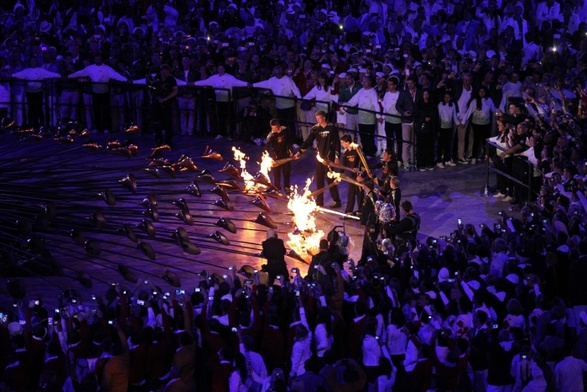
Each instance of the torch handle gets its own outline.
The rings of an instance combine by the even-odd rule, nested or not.
[[[313,192],[307,195],[306,197],[314,197],[337,185],[338,185],[338,181],[334,180],[336,181],[334,181],[328,185]]]

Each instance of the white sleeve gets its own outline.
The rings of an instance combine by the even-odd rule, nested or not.
[[[471,115],[475,109],[476,107],[476,100],[474,99],[470,102],[464,117],[463,118],[463,122],[464,122],[468,121]]]
[[[237,369],[230,374],[229,381],[229,392],[239,392],[240,385],[242,384],[241,378]]]
[[[12,74],[12,77],[18,79],[26,79],[27,77],[28,72],[26,72],[28,69],[29,68],[16,72]]]
[[[316,327],[315,331],[315,335],[314,336],[316,344],[316,352],[320,352],[328,348],[328,339],[327,332],[325,328],[320,324]]]
[[[147,311],[147,316],[148,320],[147,322],[147,326],[154,328],[156,327],[156,317],[154,312],[152,308],[148,306]]]
[[[114,68],[109,67],[108,72],[109,70],[109,78],[112,79],[120,81],[127,81],[127,78],[126,78],[113,69]]]
[[[293,80],[289,76],[285,76],[289,78],[290,84],[291,89],[296,98],[301,99],[301,94],[299,89]]]
[[[231,75],[232,84],[231,87],[246,87],[248,86],[248,82],[241,80]]]
[[[41,68],[40,80],[41,79],[46,79],[57,78],[61,78],[61,75],[58,73],[46,70],[46,69]]]
[[[297,371],[299,368],[301,362],[302,356],[302,350],[299,346],[304,343],[299,342],[295,342],[292,348],[291,361],[291,366],[290,377],[294,377],[297,375]]]
[[[316,98],[316,91],[317,87],[315,86],[302,98],[305,100],[311,100]]]
[[[363,89],[361,88],[358,92],[345,103],[345,107],[346,106],[352,107],[358,105],[359,100],[360,96],[362,96]]]
[[[272,89],[272,82],[271,78],[266,80],[254,83],[253,86],[254,87],[259,88]]]
[[[418,359],[418,351],[416,347],[413,343],[409,342],[406,349],[404,363],[403,361],[404,367],[407,367],[411,365],[416,363]]]
[[[74,78],[85,77],[89,76],[87,70],[87,68],[85,68],[78,71],[72,73],[68,75],[68,78]]]
[[[213,79],[215,75],[213,75],[205,79],[199,81],[195,81],[194,84],[194,86],[212,86],[213,84],[214,79]]]

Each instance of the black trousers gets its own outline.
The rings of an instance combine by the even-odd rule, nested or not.
[[[110,104],[110,92],[104,93],[92,93],[92,101],[94,112],[94,125],[95,129],[101,132],[110,128],[111,119]]]
[[[34,129],[38,130],[41,125],[45,125],[43,109],[43,92],[33,93],[26,92],[26,95],[28,120],[29,126],[33,127]]]
[[[402,135],[402,124],[400,123],[395,124],[393,123],[385,122],[385,129],[387,141],[387,149],[393,150],[394,144],[394,140],[396,144],[396,155],[401,161],[403,144]]]
[[[352,213],[354,210],[355,197],[357,200],[357,206],[359,209],[363,205],[364,191],[357,185],[348,183],[348,187],[347,196],[347,200],[345,209],[345,213]]]
[[[472,123],[471,127],[473,134],[473,146],[471,152],[471,156],[474,158],[478,158],[479,152],[481,149],[482,154],[485,155],[485,147],[486,145],[485,140],[490,137],[491,131],[491,124],[480,125]]]
[[[217,126],[216,133],[223,136],[233,137],[235,131],[235,127],[236,121],[235,122],[234,104],[231,102],[216,102],[217,114]]]
[[[418,167],[422,168],[429,167],[433,166],[434,162],[434,132],[416,132],[416,143],[417,163]]]
[[[374,157],[377,151],[375,143],[375,136],[376,124],[359,124],[358,126],[361,140],[362,148],[365,156],[369,156]]]
[[[437,146],[436,157],[437,162],[443,163],[451,160],[451,145],[453,134],[453,128],[440,128],[438,134]]]
[[[274,282],[278,275],[280,275],[284,278],[289,279],[289,272],[285,260],[281,259],[282,260],[268,260],[267,264],[268,280],[268,285],[271,286]]]
[[[274,180],[273,184],[278,188],[281,189],[281,179],[283,175],[283,184],[284,188],[289,188],[290,186],[291,166],[291,162],[289,162],[273,168],[270,170],[273,174]]]
[[[172,147],[173,141],[173,119],[172,115],[173,111],[170,102],[166,102],[166,105],[161,105],[158,101],[154,100],[152,107],[154,119],[154,124],[156,136],[156,146],[161,146],[159,145],[166,144]],[[163,131],[165,134],[165,138],[163,138]]]
[[[317,189],[322,189],[325,185],[325,181],[330,185],[334,180],[327,176],[328,169],[323,164],[318,162],[316,165],[315,177],[316,185]],[[334,202],[340,203],[340,198],[337,184],[330,189],[330,195]],[[316,196],[316,201],[317,205],[322,206],[324,205],[324,192],[322,192]]]
[[[509,196],[513,196],[513,190],[511,185],[511,181],[507,178],[499,174],[496,174],[496,185],[497,191],[505,195]],[[511,175],[512,169],[512,158],[510,157],[502,159],[496,154],[493,158],[494,167],[499,170],[503,172]]]
[[[533,168],[526,159],[517,158],[512,160],[512,176],[517,179],[521,182],[530,186],[530,189],[532,189],[532,178],[528,179],[532,174]],[[513,182],[514,194],[516,200],[523,202],[527,201],[528,197],[528,193],[529,189],[517,183]]]

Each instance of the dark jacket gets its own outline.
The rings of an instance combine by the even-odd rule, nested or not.
[[[402,122],[406,123],[410,123],[414,122],[414,115],[416,111],[416,104],[421,98],[421,91],[417,88],[414,99],[408,89],[406,90],[401,90],[396,104],[396,108],[402,116]],[[406,112],[410,112],[410,116],[405,115]]]
[[[338,131],[334,125],[328,122],[325,127],[323,127],[317,124],[310,129],[310,133],[300,148],[301,150],[305,150],[311,146],[316,139],[318,152],[322,158],[324,158],[333,161],[340,156],[340,141]]]

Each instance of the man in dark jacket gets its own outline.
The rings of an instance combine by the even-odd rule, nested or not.
[[[326,113],[320,109],[316,114],[317,124],[310,129],[310,133],[300,148],[301,152],[296,153],[296,157],[300,157],[302,152],[311,147],[315,140],[317,143],[317,151],[321,158],[338,163],[340,158],[340,141],[338,131],[334,125],[326,121]],[[335,179],[327,177],[328,168],[322,162],[316,162],[315,180],[317,189],[323,189],[326,181],[330,185]],[[330,189],[330,194],[333,200],[330,208],[341,208],[341,203],[337,184]],[[324,205],[324,197],[323,192],[316,195],[316,203],[319,207]]]
[[[402,160],[408,168],[413,165],[414,155],[414,116],[417,102],[421,99],[421,92],[417,87],[417,79],[413,76],[411,76],[406,79],[406,84],[405,89],[401,91],[396,105],[396,109],[402,115],[402,138],[403,142],[402,149]]]
[[[272,228],[267,231],[267,239],[262,244],[262,255],[268,260],[266,268],[266,272],[269,274],[268,285],[271,286],[278,275],[285,277],[289,275],[284,258],[286,251],[283,240],[279,239],[276,233]]]
[[[285,127],[280,125],[279,119],[274,118],[270,121],[271,131],[266,138],[266,148],[269,155],[275,162],[284,159],[289,158],[294,155],[291,150],[291,144],[288,129]],[[290,188],[291,162],[290,161],[277,165],[271,169],[274,178],[272,183],[279,189],[281,189],[281,179],[283,176],[283,184],[285,192],[289,194]]]

